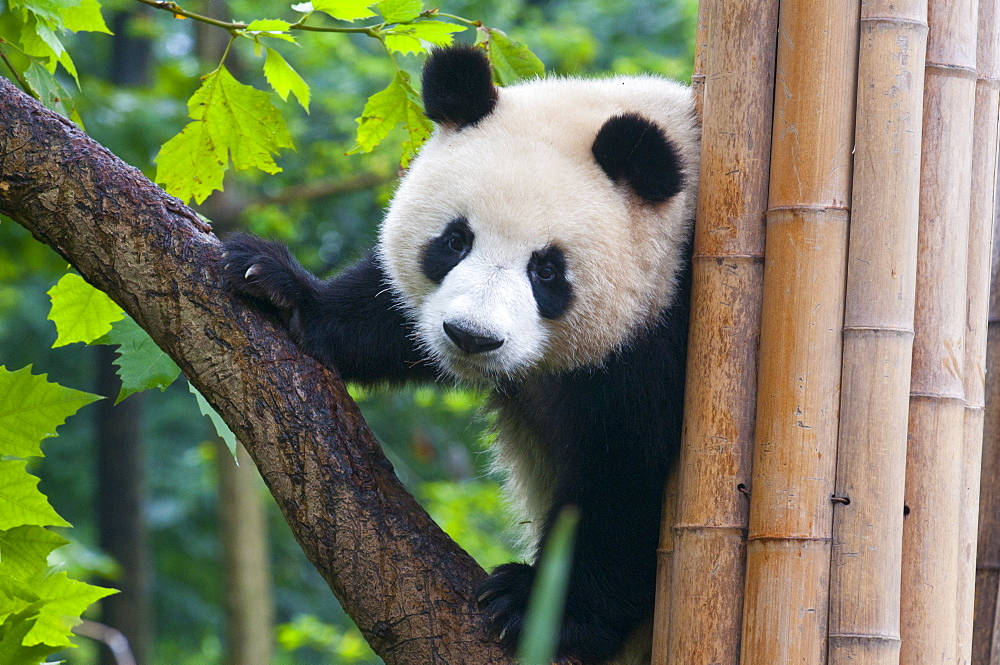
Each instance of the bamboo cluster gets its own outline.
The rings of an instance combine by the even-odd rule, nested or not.
[[[1000,586],[1000,489],[983,484],[978,566],[975,570],[980,465],[989,478],[1000,476],[1000,366],[984,381],[1000,98],[1000,0],[782,0],[775,23],[776,2],[702,2],[695,86],[704,85],[703,155],[695,249],[689,380],[679,481],[666,492],[655,663],[918,665],[948,662],[1000,665],[997,604]],[[999,337],[1000,297],[993,293],[989,339]],[[734,500],[733,484],[749,493],[749,506]],[[760,98],[773,83],[773,107]],[[978,581],[973,639],[973,578]],[[772,111],[768,128],[755,115]],[[992,345],[989,362],[1000,359],[1000,348]],[[759,222],[766,203],[766,237]]]

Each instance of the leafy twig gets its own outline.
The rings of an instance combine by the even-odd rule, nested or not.
[[[0,38],[0,57],[7,66],[13,77],[18,84],[25,92],[33,97],[33,98],[38,99],[38,95],[31,86],[29,86],[19,73],[10,60],[3,48],[3,45],[8,45],[10,43]]]

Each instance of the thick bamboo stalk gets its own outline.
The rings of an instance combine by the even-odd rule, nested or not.
[[[742,611],[747,498],[740,490],[748,485],[756,385],[756,342],[759,332],[764,217],[767,201],[777,4],[770,0],[730,0],[711,3],[699,197],[693,259],[694,285],[686,399],[671,588],[671,626],[666,663],[735,665],[738,661]]]
[[[862,0],[861,12],[850,241],[845,304],[844,339],[836,492],[841,502],[834,514],[830,580],[829,665],[887,665],[899,662],[899,607],[905,458],[915,287],[923,67],[926,45],[926,1]]]
[[[1000,173],[998,173],[996,207],[994,213],[994,235],[987,349],[982,474],[989,481],[982,484],[980,498],[980,521],[978,533],[973,661],[974,665],[1000,665],[1000,620],[998,586],[1000,582],[1000,483],[995,482],[1000,476]],[[990,44],[979,44],[980,63],[1000,64],[1000,41],[995,34]],[[980,69],[980,82],[995,92],[1000,84],[1000,66],[992,70],[989,66]],[[1000,20],[1000,2],[989,0],[980,8],[993,13],[981,16],[981,20]],[[982,58],[984,48],[990,57]]]
[[[843,0],[783,0],[780,5],[777,70],[766,242],[756,429],[748,539],[742,665],[822,664],[826,657],[830,553],[840,390],[843,308],[846,271],[858,34],[859,2]]]
[[[963,443],[965,428],[965,395],[964,384],[967,275],[975,86],[975,53],[978,0],[932,0],[929,4],[929,30],[925,79],[918,263],[905,496],[908,515],[904,521],[901,605],[901,665],[958,661],[958,585]]]
[[[975,90],[974,143],[968,253],[966,350],[964,371],[965,411],[965,431],[963,444],[958,585],[958,662],[963,665],[973,662],[977,530],[979,513],[980,477],[984,441],[985,379],[992,240],[997,178],[998,120],[1000,116],[1000,96],[996,82],[1000,74],[1000,2],[996,0],[979,0],[978,32],[976,56],[977,81]]]
[[[677,496],[679,476],[676,468],[668,478],[665,489],[660,531],[660,538],[657,554],[657,569],[656,592],[651,663],[658,665],[666,665],[670,627],[670,586],[672,579],[674,540],[674,527],[677,517]],[[708,43],[710,8],[711,0],[700,0],[698,8],[697,27],[694,62],[691,85],[698,117],[702,116]]]

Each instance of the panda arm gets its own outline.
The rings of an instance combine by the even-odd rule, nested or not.
[[[225,241],[222,264],[228,283],[233,290],[257,303],[278,311],[286,322],[292,336],[303,351],[328,366],[336,368],[344,380],[372,384],[435,380],[437,372],[413,343],[413,324],[396,306],[393,293],[373,252],[334,278],[323,281],[306,271],[291,255],[284,245],[243,234],[236,234]]]

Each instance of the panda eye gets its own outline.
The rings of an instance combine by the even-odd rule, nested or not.
[[[557,274],[557,269],[551,263],[546,263],[539,266],[535,269],[535,275],[537,279],[543,282],[550,282],[556,278]]]
[[[468,249],[468,245],[467,238],[462,234],[456,231],[449,235],[447,242],[448,248],[456,254],[460,254],[464,252]]]

